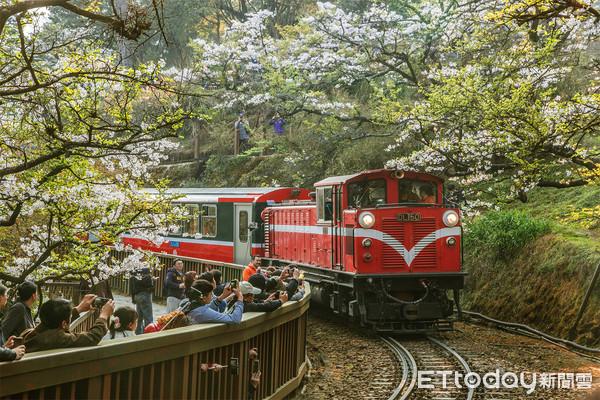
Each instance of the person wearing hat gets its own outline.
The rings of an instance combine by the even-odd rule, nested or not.
[[[152,294],[154,290],[154,286],[155,278],[153,277],[149,268],[141,268],[133,273],[130,281],[131,285],[132,301],[135,304],[138,317],[138,321],[135,333],[137,335],[143,334],[146,326],[152,323],[153,321]]]
[[[287,292],[280,292],[278,299],[274,299],[261,302],[254,302],[254,296],[259,294],[263,291],[259,288],[253,287],[251,283],[246,281],[240,282],[240,291],[243,297],[244,308],[244,312],[270,312],[275,310],[282,306],[288,299]]]
[[[239,144],[239,153],[247,151],[247,147],[250,131],[249,124],[243,113],[238,113],[238,119],[235,123],[235,130],[238,134]]]

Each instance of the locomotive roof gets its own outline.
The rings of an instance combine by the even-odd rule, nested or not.
[[[307,194],[309,191],[303,189],[284,187],[285,188],[262,187],[252,187],[250,188],[171,188],[167,190],[167,194],[181,194],[185,196],[177,201],[202,202],[216,202],[225,200],[246,202],[271,200],[280,201],[287,198],[308,199]],[[159,193],[156,189],[144,189],[147,193],[154,194]],[[296,196],[291,196],[292,191],[297,191]]]
[[[357,181],[361,179],[382,177],[386,174],[396,173],[398,170],[380,169],[378,170],[371,170],[349,175],[345,175],[330,177],[317,182],[313,185],[318,186],[324,186],[347,183],[351,181]],[[431,174],[411,171],[402,171],[405,178],[429,180],[439,182],[443,182],[443,179]]]

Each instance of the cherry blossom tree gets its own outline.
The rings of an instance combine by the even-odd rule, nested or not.
[[[30,0],[4,2],[0,10],[0,247],[0,279],[11,285],[29,279],[39,283],[64,277],[100,279],[139,267],[143,255],[137,252],[121,263],[108,260],[108,248],[97,243],[117,243],[120,235],[128,230],[156,243],[162,242],[158,229],[169,222],[169,198],[162,190],[152,198],[139,188],[148,184],[164,187],[164,183],[151,181],[148,170],[166,156],[165,152],[175,146],[171,140],[188,114],[180,108],[180,94],[175,84],[161,73],[159,64],[140,65],[135,69],[121,67],[121,57],[90,34],[90,27],[79,27],[62,33],[49,35],[40,23],[41,7],[59,7],[128,40],[139,41],[154,34],[149,31],[160,4],[155,0],[147,10],[130,2],[126,16],[119,15],[111,1],[99,7],[98,2]]]
[[[231,109],[262,105],[281,110],[282,115],[316,115],[338,121],[340,138],[358,139],[376,135],[395,136],[396,144],[389,147],[390,156],[389,167],[433,172],[457,181],[467,189],[467,195],[493,201],[526,200],[528,190],[536,186],[561,188],[587,184],[598,179],[599,154],[591,145],[598,135],[598,102],[595,70],[598,63],[589,47],[598,34],[595,10],[583,3],[542,1],[510,2],[489,0],[480,2],[463,1],[406,3],[392,12],[384,4],[375,4],[367,12],[354,14],[329,3],[318,3],[320,11],[279,32],[280,38],[274,38],[266,28],[272,15],[267,10],[251,14],[245,22],[235,23],[227,30],[220,45],[197,39],[196,49],[203,63],[188,76],[216,82],[214,95],[221,99],[217,107]]]

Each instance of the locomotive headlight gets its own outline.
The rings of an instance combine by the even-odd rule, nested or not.
[[[363,212],[359,217],[359,223],[362,227],[367,229],[372,227],[374,225],[375,221],[374,215],[370,212]]]
[[[368,238],[367,238],[362,241],[363,246],[366,248],[370,247],[372,244],[372,240]]]
[[[458,214],[454,211],[449,210],[444,213],[443,217],[443,221],[446,226],[450,227],[454,227],[458,222],[459,218]]]

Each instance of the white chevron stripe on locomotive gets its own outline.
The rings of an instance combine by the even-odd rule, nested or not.
[[[351,228],[342,228],[340,236],[355,236],[358,238],[368,238],[380,241],[390,246],[402,256],[409,267],[421,251],[428,245],[440,239],[452,236],[460,236],[461,232],[461,227],[454,227],[452,228],[444,228],[434,231],[423,238],[409,250],[403,244],[393,237],[386,233],[375,229]],[[274,231],[278,232],[293,233],[318,234],[326,234],[325,229],[330,233],[333,227],[322,227],[291,225],[272,225]]]
[[[460,227],[455,227],[451,228],[444,228],[434,231],[423,238],[409,250],[400,242],[391,236],[381,231],[361,228],[357,229],[355,233],[358,238],[369,238],[381,241],[387,244],[399,253],[404,259],[407,265],[409,267],[421,251],[428,245],[439,239],[445,238],[451,236],[460,236]]]

